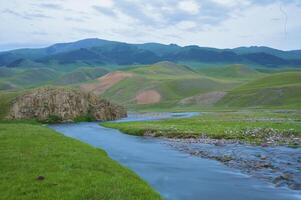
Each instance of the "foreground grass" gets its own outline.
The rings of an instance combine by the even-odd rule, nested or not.
[[[38,124],[12,123],[1,122],[0,125],[0,167],[1,171],[0,176],[1,181],[0,186],[1,199],[20,199],[24,200],[39,199],[47,200],[60,199],[91,199],[112,200],[127,199],[131,200],[136,199],[161,199],[159,195],[155,192],[144,182],[132,172],[109,158],[104,151],[92,147],[88,145],[61,135],[48,128]],[[42,180],[38,180],[37,176],[41,176]]]
[[[244,140],[252,142],[262,142],[264,135],[258,135],[254,136],[251,134],[244,134],[250,130],[272,129],[286,136],[294,135],[300,137],[301,137],[301,122],[300,124],[301,117],[300,113],[293,112],[291,113],[257,112],[252,112],[248,111],[246,112],[217,112],[207,113],[197,117],[180,119],[173,119],[157,121],[133,122],[120,122],[122,123],[107,122],[101,123],[104,126],[118,129],[126,133],[136,135],[144,135],[148,134],[156,136],[183,138],[187,138],[198,137],[202,135],[216,139],[235,139]]]

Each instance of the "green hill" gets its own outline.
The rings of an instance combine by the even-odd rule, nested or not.
[[[127,74],[122,80],[114,84],[99,93],[104,97],[123,105],[129,106],[131,108],[149,107],[150,106],[170,108],[176,106],[178,102],[185,98],[199,94],[215,91],[221,91],[228,90],[237,85],[237,82],[226,80],[220,80],[202,75],[183,65],[179,65],[169,62],[161,62],[153,65],[129,69],[123,72]],[[102,88],[108,84],[114,75],[115,80],[116,78],[116,74],[107,74],[106,76],[91,84],[91,88]],[[122,72],[119,72],[120,77]]]
[[[37,85],[50,81],[56,78],[58,74],[58,73],[51,69],[45,68],[40,68],[36,69],[30,69],[18,74],[10,79],[9,80],[9,81],[21,86],[28,85],[28,86]]]
[[[76,84],[92,80],[100,76],[106,75],[109,71],[106,69],[98,67],[92,68],[87,67],[85,68],[79,68],[74,70],[70,72],[63,72],[48,68],[37,68],[23,69],[25,68],[17,69],[13,69],[4,67],[0,69],[0,90],[16,90],[25,89],[31,87],[36,87],[46,85],[69,85]]]
[[[301,108],[301,74],[300,70],[295,72],[286,72],[274,74],[264,77],[240,86],[234,89],[227,94],[222,100],[217,103],[218,106],[235,107],[243,107],[276,108]]]
[[[10,68],[2,67],[0,69],[0,78],[7,78],[13,76],[15,74],[15,70]]]
[[[198,70],[201,74],[212,77],[226,79],[246,80],[250,80],[255,79],[261,77],[265,75],[265,73],[260,72],[255,69],[249,67],[245,65],[239,64],[234,64],[232,65],[228,65],[220,67],[212,67],[214,66],[198,69]]]
[[[22,89],[30,87],[34,87],[47,84],[56,79],[61,74],[53,70],[48,68],[44,68],[22,69],[15,69],[3,68],[0,72],[1,73],[0,80],[0,90]]]
[[[65,74],[61,76],[58,80],[55,81],[55,84],[62,85],[75,84],[83,82],[92,80],[96,78],[104,75],[108,73],[108,69],[107,71],[106,69],[97,67],[98,68],[91,68],[87,67],[85,68],[80,68],[73,71]]]

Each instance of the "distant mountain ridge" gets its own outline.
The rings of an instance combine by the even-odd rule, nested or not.
[[[87,66],[104,65],[121,65],[144,64],[151,64],[166,60],[174,62],[192,62],[209,63],[250,64],[268,67],[279,67],[286,66],[301,67],[301,50],[288,51],[284,51],[267,47],[242,47],[231,49],[221,49],[205,47],[201,47],[194,45],[181,47],[175,44],[171,44],[167,45],[158,43],[132,44],[121,42],[111,41],[93,38],[67,43],[58,43],[45,48],[33,49],[20,49],[3,52],[0,52],[0,66],[13,68],[22,67],[37,67],[35,68],[45,67],[71,65]]]

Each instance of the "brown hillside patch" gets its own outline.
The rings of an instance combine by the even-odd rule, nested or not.
[[[85,91],[91,91],[98,95],[102,94],[103,93],[114,85],[126,78],[134,76],[133,75],[132,73],[117,71],[108,74],[97,79],[96,78],[97,82],[93,83],[89,83],[83,84],[80,86],[81,89]]]
[[[136,96],[136,100],[137,104],[152,104],[160,102],[161,98],[161,97],[160,93],[155,90],[147,90],[145,91],[139,92]]]
[[[226,92],[218,91],[214,91],[216,92],[212,92],[201,94],[196,96],[190,97],[183,99],[178,103],[181,105],[199,105],[208,106],[212,105],[216,103],[226,95]]]

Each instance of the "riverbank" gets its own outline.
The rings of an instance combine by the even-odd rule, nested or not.
[[[154,121],[118,122],[110,122],[100,123],[104,126],[118,129],[126,133],[134,135],[157,137],[161,137],[161,142],[177,150],[194,156],[218,161],[229,167],[236,169],[244,173],[268,182],[277,187],[287,187],[293,190],[301,190],[301,175],[300,170],[301,156],[301,149],[299,148],[301,144],[301,132],[300,113],[296,112],[225,112],[203,113],[201,115],[190,118],[173,119]]]
[[[2,123],[0,125],[0,167],[1,171],[0,176],[1,181],[0,188],[1,198],[6,199],[20,199],[24,200],[39,199],[47,200],[58,199],[102,199],[115,200],[134,199],[138,200],[143,199],[161,199],[158,193],[152,190],[152,188],[131,171],[123,167],[108,157],[104,151],[70,138],[64,136],[46,127],[39,124],[15,123]]]
[[[301,190],[301,174],[300,170],[301,160],[301,148],[273,147],[266,147],[250,145],[248,144],[233,140],[222,140],[199,138],[201,139],[167,139],[163,140],[165,144],[182,152],[195,156],[208,159],[216,160],[229,167],[239,170],[245,174],[251,175],[251,176],[268,182],[272,184],[276,187],[287,187],[293,190]]]
[[[241,141],[256,145],[271,146],[284,145],[293,147],[297,147],[301,145],[301,113],[296,111],[283,111],[273,112],[269,111],[261,112],[256,112],[246,111],[244,112],[218,112],[202,113],[202,115],[190,118],[184,118],[155,121],[145,121],[123,122],[105,122],[100,124],[104,126],[118,129],[123,132],[128,134],[170,138],[197,138],[221,139],[230,140]]]
[[[164,199],[169,200],[193,200],[205,197],[214,200],[226,199],[237,200],[245,199],[246,200],[265,200],[269,199],[278,200],[299,200],[301,195],[299,190],[291,190],[285,187],[276,188],[265,181],[251,177],[237,170],[230,168],[211,159],[206,159],[190,155],[166,144],[168,141],[162,138],[132,136],[121,132],[115,129],[107,128],[101,126],[96,122],[85,122],[81,123],[72,123],[51,125],[50,127],[63,134],[89,144],[95,147],[99,147],[105,150],[111,158],[132,170],[151,185],[155,190],[159,192]],[[143,115],[138,118],[130,114],[127,118],[122,119],[126,121],[135,120],[149,120],[149,115]],[[287,148],[293,150],[298,150],[300,149]]]
[[[178,150],[189,154],[195,156],[219,161],[229,167],[237,169],[244,173],[271,183],[278,187],[287,187],[293,190],[301,190],[301,178],[300,173],[301,151],[300,147],[301,143],[301,132],[300,113],[296,111],[292,112],[283,111],[279,112],[249,112],[225,112],[203,113],[201,115],[190,118],[184,118],[153,121],[119,122],[106,122],[101,124],[106,127],[116,128],[123,132],[134,135],[157,137],[162,137],[162,142]]]

